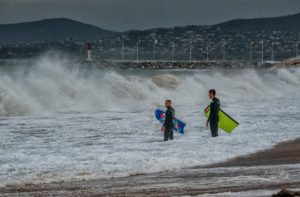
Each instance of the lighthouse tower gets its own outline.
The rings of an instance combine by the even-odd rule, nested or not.
[[[90,43],[88,43],[86,44],[87,56],[87,61],[92,61],[91,54],[92,50],[90,49],[92,48]]]

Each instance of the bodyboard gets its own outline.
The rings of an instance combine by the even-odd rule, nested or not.
[[[233,131],[239,124],[239,123],[222,110],[220,109],[218,114],[219,116],[219,120],[218,127],[225,131],[225,132],[229,133],[229,134],[233,132]],[[205,108],[204,111],[205,116],[208,118],[210,114],[210,108],[209,106]]]
[[[184,128],[186,125],[186,123],[176,118],[174,118],[173,123],[174,123],[174,127],[173,130],[178,132],[182,134],[184,134]],[[160,109],[156,109],[158,110],[155,110],[155,116],[157,120],[163,124],[165,120],[165,111],[164,111]]]

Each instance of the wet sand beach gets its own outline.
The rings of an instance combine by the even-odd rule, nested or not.
[[[142,174],[133,176],[116,178],[97,179],[93,180],[66,182],[48,183],[43,184],[9,185],[0,189],[0,196],[184,196],[182,195],[192,196],[269,196],[283,188],[300,189],[300,139],[296,140],[280,143],[273,148],[249,155],[236,158],[228,161],[207,166],[200,166],[173,171],[149,174]]]

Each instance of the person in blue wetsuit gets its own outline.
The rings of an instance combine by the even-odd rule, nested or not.
[[[171,100],[166,100],[165,102],[165,106],[167,109],[165,113],[165,120],[163,125],[161,129],[162,132],[164,132],[164,141],[173,140],[173,131],[174,125],[173,121],[175,116],[175,110],[172,108],[171,103],[172,103]]]
[[[210,114],[208,118],[206,123],[206,127],[210,126],[211,133],[212,137],[217,137],[218,135],[218,129],[219,117],[218,113],[220,108],[220,101],[217,97],[216,99],[216,91],[214,89],[210,89],[212,90],[209,90],[208,95],[211,100],[210,106]]]

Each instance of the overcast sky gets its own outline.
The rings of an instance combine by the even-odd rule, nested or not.
[[[199,25],[214,24],[232,19],[277,16],[292,14],[300,12],[300,0],[0,0],[0,23],[13,23],[51,18],[66,17],[95,25],[106,29],[115,30],[144,29],[156,27],[168,27],[184,25]]]

